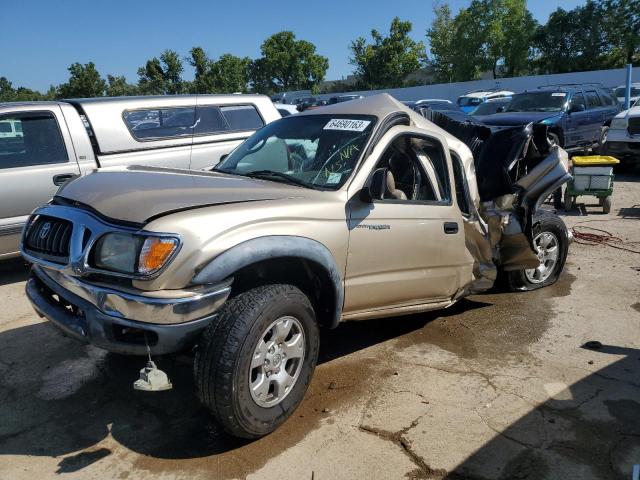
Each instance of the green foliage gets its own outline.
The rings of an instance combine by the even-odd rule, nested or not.
[[[170,50],[165,50],[161,55],[159,59],[155,57],[147,61],[145,66],[139,68],[138,73],[139,79],[138,84],[138,88],[141,94],[146,95],[152,95],[175,94],[186,93],[186,83],[182,80],[181,76],[184,70],[182,61],[176,51]]]
[[[531,53],[531,45],[536,23],[526,6],[525,0],[473,0],[468,7],[453,17],[449,6],[445,4],[436,7],[434,20],[427,32],[432,56],[431,67],[438,81],[465,81],[479,78],[484,71],[491,71],[495,79],[501,75],[513,76],[521,74],[527,70]]]
[[[366,38],[360,37],[353,41],[350,47],[352,54],[349,61],[355,68],[354,72],[359,78],[360,84],[366,88],[390,88],[403,86],[406,77],[420,68],[427,61],[424,43],[412,40],[409,36],[413,25],[408,21],[402,21],[396,16],[392,21],[388,36],[384,36],[374,28],[371,32],[373,43],[367,43]]]
[[[52,86],[46,94],[43,94],[37,91],[22,87],[15,89],[10,81],[5,77],[0,77],[0,102],[38,101],[49,100],[53,100],[56,95],[56,89]]]
[[[130,96],[139,94],[135,85],[129,84],[124,76],[115,76],[108,74],[107,79],[106,96],[112,97],[119,96]]]
[[[297,40],[293,32],[289,31],[282,31],[271,36],[264,41],[261,46],[261,57],[252,62],[250,69],[251,82],[253,90],[257,92],[266,93],[277,91],[313,89],[323,81],[329,65],[328,59],[316,53],[316,46],[306,40]]]
[[[195,73],[195,78],[190,87],[191,93],[230,93],[239,92],[246,93],[248,90],[251,60],[247,57],[242,58],[229,54],[224,54],[216,61],[209,59],[204,50],[200,47],[194,47],[190,52],[190,56],[189,63],[194,67]]]
[[[68,68],[70,75],[68,82],[59,86],[57,96],[60,98],[84,98],[99,97],[104,95],[106,87],[106,82],[102,79],[93,62],[88,63],[83,65],[76,62]]]
[[[438,82],[448,82],[452,81],[454,74],[454,67],[457,62],[455,51],[455,37],[456,29],[449,5],[445,3],[434,8],[435,17],[430,28],[426,31],[430,46],[431,59],[430,63],[434,74]]]
[[[604,27],[605,39],[609,49],[610,64],[614,67],[619,67],[629,63],[636,64],[640,63],[640,0],[603,0]]]

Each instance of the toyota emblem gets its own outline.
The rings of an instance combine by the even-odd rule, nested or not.
[[[50,222],[46,222],[41,228],[39,234],[39,238],[41,239],[45,239],[48,235],[51,229],[51,224]]]

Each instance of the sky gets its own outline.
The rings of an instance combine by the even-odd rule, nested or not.
[[[412,38],[425,41],[425,33],[433,18],[433,8],[437,0],[340,0],[328,0],[304,3],[299,0],[190,1],[164,0],[146,1],[124,0],[42,0],[18,1],[0,0],[0,75],[8,78],[15,87],[23,86],[44,91],[51,85],[65,82],[68,78],[68,66],[75,62],[85,63],[93,61],[101,75],[125,75],[132,84],[137,81],[137,69],[149,59],[160,54],[164,49],[173,49],[185,58],[192,46],[202,46],[213,59],[225,53],[254,58],[259,56],[261,42],[270,35],[283,30],[292,30],[297,37],[314,43],[319,53],[329,58],[330,67],[325,78],[332,80],[347,76],[353,71],[349,61],[349,44],[360,35],[369,38],[372,27],[386,33],[394,15],[413,23]],[[528,7],[536,19],[543,23],[556,8],[572,9],[585,0],[528,0]],[[469,4],[469,0],[449,0],[454,13]],[[189,66],[185,65],[185,79],[191,79],[193,74]]]

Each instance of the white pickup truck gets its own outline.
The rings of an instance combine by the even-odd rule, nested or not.
[[[212,168],[220,159],[262,126],[281,117],[268,97],[257,95],[184,95],[82,99],[53,102],[0,103],[0,124],[4,133],[0,136],[0,259],[17,256],[20,233],[31,211],[51,199],[58,187],[72,178],[103,167],[139,165],[199,170]]]

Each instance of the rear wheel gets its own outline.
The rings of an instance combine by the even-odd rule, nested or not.
[[[603,211],[605,214],[609,214],[611,212],[613,199],[611,195],[602,199],[602,203]]]
[[[574,205],[574,198],[573,196],[569,194],[568,188],[565,189],[563,204],[564,202],[564,210],[567,212],[572,210]]]
[[[225,304],[216,320],[203,333],[196,355],[194,370],[198,393],[201,400],[211,411],[216,421],[231,435],[244,438],[257,438],[272,432],[289,417],[301,402],[309,384],[316,364],[319,346],[319,334],[314,311],[308,298],[297,288],[290,285],[279,284],[258,287],[234,297]]]
[[[507,272],[510,290],[532,290],[553,284],[557,281],[565,263],[568,249],[568,232],[565,224],[558,216],[549,212],[542,212],[536,216],[533,231],[533,242],[540,264],[536,269],[524,269],[517,271]]]
[[[605,150],[604,144],[605,146],[607,140],[609,128],[609,126],[603,126],[601,130],[598,147],[598,153],[602,155],[604,154],[606,149]]]

